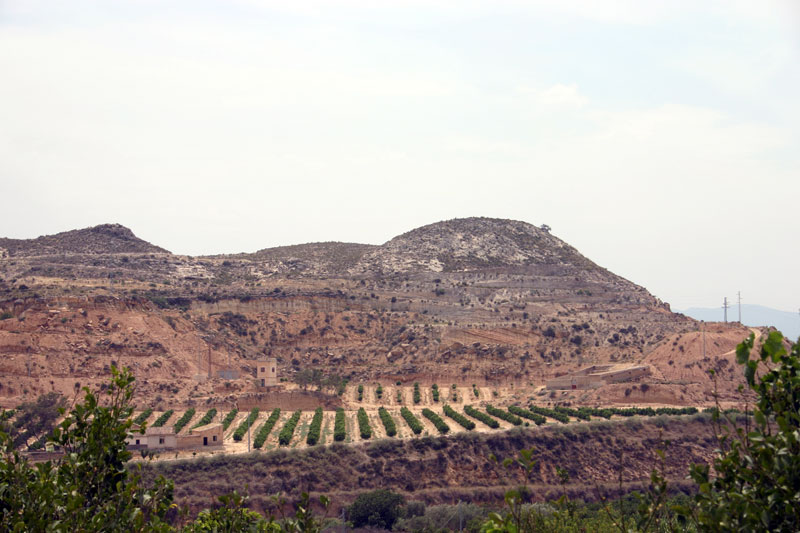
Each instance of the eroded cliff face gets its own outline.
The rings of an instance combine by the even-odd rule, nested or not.
[[[698,329],[696,322],[675,313],[642,288],[598,266],[546,231],[522,222],[493,219],[462,219],[425,226],[378,246],[331,243],[292,246],[233,256],[194,258],[144,251],[149,243],[134,241],[138,251],[105,253],[94,232],[90,247],[69,231],[69,239],[43,238],[58,254],[27,256],[18,252],[0,262],[0,378],[0,397],[7,404],[48,390],[73,391],[75,386],[105,382],[112,364],[131,366],[136,375],[141,404],[213,402],[256,390],[251,375],[256,358],[277,357],[280,375],[290,382],[299,371],[311,368],[357,381],[470,383],[537,388],[546,379],[594,362],[647,362],[665,370],[653,373],[657,385],[676,390],[662,396],[675,403],[697,401],[713,388],[705,375],[678,376],[670,369],[707,363],[694,349],[672,353],[669,343]],[[136,239],[127,229],[112,228],[112,242]],[[214,377],[222,369],[239,371],[241,379],[223,380]],[[628,401],[633,393],[621,387],[608,401]],[[729,358],[729,338],[713,357]],[[731,340],[749,332],[730,329]],[[16,251],[32,247],[16,242]]]

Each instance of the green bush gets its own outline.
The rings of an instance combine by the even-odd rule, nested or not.
[[[557,406],[552,409],[556,412],[579,419],[588,421],[591,420],[591,415],[600,416],[608,419],[612,414],[611,409],[592,409],[584,408],[574,409],[561,406]]]
[[[214,408],[212,408],[204,414],[204,415],[193,427],[193,429],[199,427],[206,425],[212,422],[218,411]]]
[[[118,371],[113,364],[111,381],[100,397],[87,387],[47,439],[55,446],[69,452],[43,464],[33,465],[15,449],[10,434],[0,430],[0,510],[0,531],[92,531],[168,531],[175,516],[167,517],[173,506],[173,484],[159,475],[152,489],[145,488],[138,469],[127,468],[132,455],[126,441],[132,430],[133,377],[128,369]]]
[[[539,414],[534,413],[526,409],[521,408],[513,405],[508,407],[509,412],[520,417],[523,417],[531,420],[537,425],[542,425],[546,423],[546,418]]]
[[[173,429],[176,434],[180,432],[183,428],[189,422],[196,412],[194,408],[191,408],[185,412],[178,420],[174,425]]]
[[[165,424],[173,414],[175,411],[170,409],[157,418],[153,423],[153,427],[161,427],[165,425]]]
[[[747,425],[748,433],[732,419],[721,424],[719,411],[713,415],[715,432],[722,450],[713,462],[713,476],[709,464],[694,465],[690,472],[691,478],[698,484],[699,490],[694,497],[697,508],[688,514],[697,518],[699,529],[711,531],[748,531],[793,532],[800,531],[800,365],[800,342],[793,344],[788,351],[781,333],[772,331],[763,343],[756,358],[750,359],[755,344],[753,335],[737,346],[736,355],[738,364],[743,365],[747,386],[759,396]]]
[[[487,404],[486,409],[488,414],[502,419],[515,425],[521,425],[522,421],[519,417],[509,412],[496,408],[489,404]]]
[[[321,407],[317,407],[315,411],[309,430],[306,441],[308,445],[312,446],[316,444],[319,440],[323,418],[323,411]]]
[[[449,432],[450,428],[436,413],[426,407],[422,412],[423,416],[424,416],[430,420],[441,434],[445,434]]]
[[[403,398],[402,391],[398,389],[396,395],[396,400],[398,404],[404,403],[403,402]]]
[[[245,419],[239,425],[235,431],[233,437],[235,441],[241,441],[245,434],[255,421],[257,419],[259,412],[259,408],[253,408]]]
[[[345,413],[343,408],[337,408],[335,417],[334,432],[334,440],[338,442],[344,441],[346,437],[346,428]]]
[[[302,412],[299,410],[294,412],[290,418],[284,425],[279,434],[279,445],[285,446],[290,443],[297,425],[301,416]]]
[[[386,431],[387,436],[391,437],[395,436],[397,432],[395,423],[393,419],[389,413],[384,407],[379,407],[379,415],[382,422]]]
[[[383,389],[381,385],[379,384],[376,389],[376,398],[379,400],[381,400],[383,395]]]
[[[360,433],[362,439],[367,439],[371,438],[372,434],[371,428],[367,414],[363,407],[358,409],[357,417]]]
[[[542,416],[548,417],[558,421],[562,423],[569,423],[569,417],[566,415],[557,411],[547,408],[541,407],[531,404],[529,406],[529,410],[534,413],[538,414]]]
[[[238,409],[233,409],[233,410],[229,412],[223,420],[223,430],[227,430],[237,415],[238,413]]]
[[[423,426],[417,417],[406,407],[401,407],[401,415],[404,419],[414,434],[419,434],[423,431]]]
[[[476,409],[469,405],[466,405],[464,408],[465,412],[470,416],[480,421],[485,424],[491,428],[496,429],[500,427],[498,421],[484,413]]]
[[[433,384],[432,387],[432,397],[434,402],[438,402],[439,400],[440,394],[439,389],[437,384]]]
[[[364,388],[362,384],[359,384],[357,390],[358,396],[357,398],[360,403],[363,399],[363,394]]]
[[[152,408],[148,408],[137,416],[134,422],[135,425],[140,426],[149,418],[153,411],[153,409]]]
[[[472,430],[475,428],[475,424],[470,420],[460,413],[457,412],[448,405],[446,403],[443,407],[444,414],[454,420],[466,429],[468,430]]]
[[[419,404],[421,401],[421,395],[418,381],[414,383],[413,394],[413,400],[414,404]]]
[[[280,408],[275,408],[271,413],[267,420],[259,429],[256,434],[253,444],[254,448],[258,449],[262,447],[272,429],[277,422],[280,416],[281,410]]]
[[[386,530],[390,530],[401,514],[401,507],[405,502],[404,497],[386,489],[378,489],[368,493],[360,494],[347,509],[347,515],[354,527],[358,528],[369,526]]]

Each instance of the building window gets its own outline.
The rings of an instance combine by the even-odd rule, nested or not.
[[[217,438],[217,437],[215,434],[213,437],[213,441],[216,442]]]
[[[159,444],[164,444],[164,439],[163,437],[159,437]]]
[[[275,368],[273,367],[271,371],[273,372],[271,373],[275,373]]]
[[[261,367],[260,372],[263,373],[265,372],[265,368],[263,367]]]
[[[136,439],[136,445],[139,445],[140,443],[140,439]]]

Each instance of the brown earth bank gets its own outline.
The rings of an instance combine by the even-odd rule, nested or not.
[[[467,502],[501,505],[504,493],[508,488],[521,485],[525,480],[521,469],[502,467],[503,458],[516,458],[520,449],[534,447],[537,461],[528,483],[534,502],[557,498],[565,489],[572,499],[596,500],[602,497],[615,496],[647,483],[652,469],[659,465],[656,450],[665,450],[663,472],[674,488],[689,488],[685,482],[691,463],[709,463],[717,444],[708,414],[694,416],[651,419],[634,418],[619,422],[605,421],[559,427],[516,429],[490,434],[462,433],[452,437],[424,437],[405,440],[385,439],[359,445],[340,445],[318,446],[300,450],[280,450],[242,455],[137,464],[148,483],[160,474],[174,481],[176,503],[195,512],[214,503],[216,496],[245,488],[250,497],[250,508],[263,512],[272,508],[271,495],[281,492],[294,499],[302,491],[330,496],[335,510],[348,504],[360,493],[379,488],[387,488],[405,495],[407,499],[423,501],[429,504]],[[566,468],[571,479],[565,487],[560,486],[556,467]]]
[[[69,396],[80,386],[98,386],[107,381],[112,365],[131,367],[137,379],[136,405],[155,408],[233,404],[238,398],[258,392],[254,378],[255,360],[276,357],[279,376],[290,383],[301,370],[316,369],[328,375],[335,374],[357,383],[410,384],[414,382],[485,386],[524,395],[536,392],[547,380],[592,364],[648,365],[651,371],[648,377],[591,390],[548,392],[547,400],[591,405],[640,402],[673,405],[703,405],[712,401],[715,385],[707,371],[716,370],[718,392],[723,401],[734,401],[741,376],[735,365],[734,349],[751,331],[736,324],[699,324],[682,319],[673,324],[670,313],[614,313],[565,308],[553,315],[534,315],[522,310],[512,324],[443,322],[436,314],[399,311],[326,296],[263,296],[246,302],[223,300],[212,304],[191,299],[184,310],[164,309],[144,298],[123,299],[107,297],[43,299],[30,298],[0,303],[0,311],[13,316],[0,321],[0,405],[12,407],[25,399],[55,390]],[[231,370],[240,377],[222,380],[217,373]]]
[[[82,386],[100,386],[107,381],[112,365],[131,367],[137,379],[136,406],[162,410],[173,407],[228,405],[258,392],[254,378],[255,360],[276,357],[278,374],[290,391],[301,373],[312,369],[357,383],[475,385],[496,389],[498,403],[514,401],[514,396],[539,394],[546,381],[594,364],[647,365],[647,376],[593,390],[551,391],[539,400],[591,405],[640,403],[701,406],[713,402],[715,386],[722,401],[734,402],[741,375],[735,369],[733,349],[751,330],[736,324],[702,324],[669,310],[669,306],[637,285],[600,267],[547,229],[518,221],[475,217],[445,221],[418,228],[378,246],[347,243],[318,243],[274,248],[248,254],[199,257],[178,256],[142,240],[120,225],[105,225],[32,239],[0,239],[0,405],[10,407],[53,390],[69,396]],[[709,378],[709,369],[716,370],[717,384]]]

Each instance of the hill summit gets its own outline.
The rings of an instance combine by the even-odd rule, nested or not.
[[[129,228],[119,224],[103,224],[88,228],[63,232],[53,235],[41,236],[35,239],[18,239],[0,238],[0,249],[5,249],[7,254],[12,257],[41,256],[64,254],[89,254],[93,255],[121,253],[170,253],[166,250],[138,238]]]
[[[599,267],[584,257],[574,248],[551,234],[546,227],[540,228],[526,222],[493,218],[473,217],[445,221],[423,226],[396,237],[374,250],[365,254],[358,266],[362,272],[394,273],[416,271],[451,272],[472,270],[551,265],[568,265],[594,271]]]

